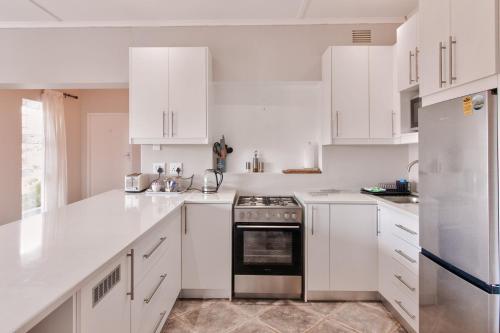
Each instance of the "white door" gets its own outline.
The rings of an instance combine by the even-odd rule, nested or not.
[[[330,263],[331,289],[335,291],[378,291],[378,255],[377,232],[377,205],[350,205],[336,204],[330,206],[331,214],[330,242],[331,246]]]
[[[168,137],[168,131],[169,127],[167,122],[168,108],[168,57],[169,53],[168,48],[162,47],[141,47],[137,48],[130,48],[129,55],[129,95],[130,129],[130,138],[159,138]]]
[[[132,152],[132,145],[129,144],[128,137],[128,115],[125,113],[103,113],[99,114],[89,114],[87,121],[88,130],[87,131],[87,160],[88,196],[92,196],[107,191],[114,189],[122,189],[125,175],[131,172],[133,153],[137,153],[137,147]]]
[[[208,74],[207,69],[207,56],[208,49],[199,47],[176,47],[174,48],[169,48],[169,105],[170,129],[172,138],[207,138],[207,78]]]
[[[493,0],[453,0],[450,7],[451,37],[456,43],[452,45],[451,49],[452,55],[452,63],[451,74],[457,78],[452,81],[452,85],[466,83],[492,75],[496,73],[496,48],[498,44],[496,41],[496,34],[498,23],[496,19],[498,12],[496,8],[497,1]]]
[[[231,292],[232,264],[232,212],[231,205],[223,204],[187,204],[185,208],[184,220],[182,226],[182,289],[200,289],[217,290],[226,292],[229,297]]]
[[[441,90],[441,85],[445,88],[449,85],[448,78],[447,63],[450,16],[450,0],[419,0],[419,12],[418,35],[420,50],[419,59],[420,79],[420,83],[419,87],[421,96],[426,96]],[[443,49],[439,49],[442,42]]]
[[[341,46],[339,47],[334,47],[333,62],[333,98],[334,112],[336,123],[337,137],[342,138],[369,138],[369,85],[368,72],[369,58],[367,46]]]
[[[308,205],[306,230],[307,248],[307,291],[326,291],[330,289],[330,272],[329,268],[330,246],[330,204],[314,204]]]
[[[417,32],[418,14],[415,14],[397,29],[397,51],[398,73],[398,84],[400,92],[418,84],[417,76],[418,78],[417,67]]]
[[[393,70],[393,51],[392,46],[372,46],[369,50],[369,85],[370,107],[370,138],[392,138],[394,134],[395,121],[393,107],[393,76],[391,75]]]

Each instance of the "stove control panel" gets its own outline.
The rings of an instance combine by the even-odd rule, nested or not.
[[[242,208],[234,208],[234,222],[274,222],[272,223],[280,222],[284,223],[288,222],[297,223],[302,223],[302,209],[296,207],[292,209],[286,208]]]

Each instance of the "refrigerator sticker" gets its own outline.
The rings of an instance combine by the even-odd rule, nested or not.
[[[467,96],[463,98],[463,112],[465,116],[473,115],[472,114],[473,108],[471,96]]]

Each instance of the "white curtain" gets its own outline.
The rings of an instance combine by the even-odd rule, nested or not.
[[[66,139],[65,121],[64,112],[63,93],[56,91],[48,90],[44,90],[42,94],[44,129],[45,144],[44,149],[44,175],[42,195],[42,208],[44,212],[49,211],[67,204],[67,162]]]

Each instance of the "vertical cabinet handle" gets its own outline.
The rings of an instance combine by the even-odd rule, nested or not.
[[[415,70],[416,78],[415,78],[417,83],[418,83],[420,78],[419,77],[419,62],[418,58],[419,54],[420,51],[419,51],[418,47],[415,47]]]
[[[187,206],[185,205],[183,206],[184,212],[184,234],[187,234]]]
[[[166,136],[165,127],[165,111],[163,111],[162,116],[162,136],[164,137]]]
[[[391,126],[392,136],[394,137],[396,133],[395,132],[394,120],[395,116],[395,113],[392,109],[391,111]]]
[[[446,82],[446,80],[443,80],[443,57],[443,51],[446,50],[446,46],[444,46],[443,42],[439,42],[439,86],[441,89]]]
[[[127,257],[130,257],[131,259],[130,264],[131,262],[130,268],[131,266],[131,279],[130,277],[131,285],[130,292],[127,292],[127,295],[129,295],[132,301],[133,299],[134,301],[134,249],[131,249],[129,253],[127,253]]]
[[[380,233],[380,208],[377,208],[377,216],[376,227],[376,231],[377,237]]]
[[[454,62],[453,57],[453,53],[454,45],[456,45],[456,40],[454,40],[452,36],[449,36],[449,81],[450,85],[457,79],[453,74],[453,64]]]
[[[170,122],[170,134],[172,138],[174,135],[174,112],[172,111],[170,111],[170,118],[171,118],[169,122]]]
[[[339,116],[340,112],[338,111],[336,111],[336,135],[337,137],[341,136],[339,134]]]
[[[313,205],[311,208],[311,235],[314,235],[314,216],[315,208]]]
[[[415,81],[412,76],[412,59],[414,56],[414,55],[410,49],[409,54],[409,82],[410,86]]]

